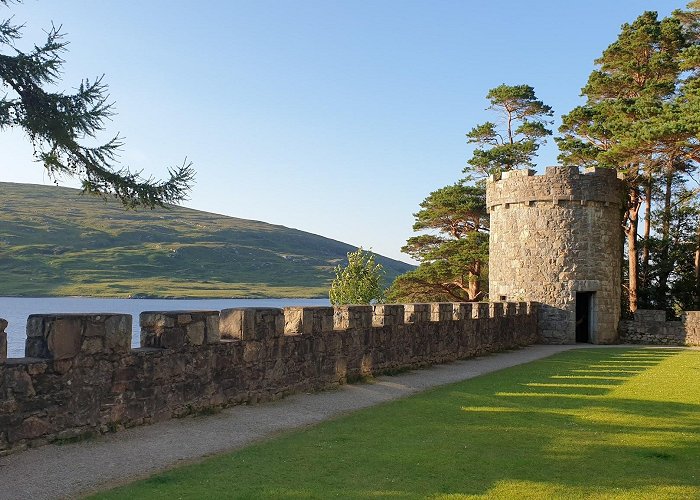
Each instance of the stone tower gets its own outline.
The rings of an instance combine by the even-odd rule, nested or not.
[[[621,279],[623,184],[614,170],[599,168],[586,169],[582,175],[577,167],[547,167],[545,175],[535,175],[533,170],[518,170],[503,173],[500,180],[490,179],[487,184],[487,207],[490,214],[489,287],[490,300],[540,301],[539,325],[542,343],[558,343],[589,342],[599,344],[615,343],[618,338],[617,330],[620,313]]]

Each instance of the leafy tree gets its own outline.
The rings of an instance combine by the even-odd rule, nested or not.
[[[381,264],[375,263],[374,255],[370,252],[365,252],[361,247],[354,252],[347,253],[348,264],[345,268],[339,265],[334,269],[336,276],[331,285],[329,293],[330,302],[334,305],[357,304],[367,304],[384,301],[384,289],[382,285],[384,272]]]
[[[475,127],[467,133],[468,142],[477,145],[464,171],[481,177],[513,169],[519,166],[534,166],[533,159],[539,147],[552,132],[545,127],[552,122],[546,120],[553,115],[552,108],[537,99],[533,88],[528,85],[510,86],[503,84],[490,90],[487,95],[490,105],[487,109],[495,110],[500,116],[503,126],[499,128],[496,123],[488,121]]]
[[[409,238],[402,250],[421,263],[417,269],[398,277],[389,289],[388,298],[393,301],[474,301],[483,298],[482,287],[486,284],[488,255],[488,220],[485,207],[485,194],[483,188],[458,183],[433,191],[421,204],[421,210],[414,214],[416,221],[413,227],[415,231],[430,230],[438,234],[423,234]]]
[[[104,127],[104,123],[113,113],[113,104],[108,101],[107,87],[102,78],[82,81],[73,95],[47,89],[58,83],[63,63],[62,54],[66,51],[67,43],[58,27],[51,28],[43,45],[36,45],[26,52],[18,48],[16,43],[21,37],[21,27],[13,23],[12,19],[0,20],[0,82],[7,92],[0,99],[0,130],[17,127],[26,133],[34,149],[34,157],[41,162],[52,178],[66,176],[80,179],[84,192],[105,196],[113,195],[129,207],[143,206],[152,207],[183,201],[194,178],[194,170],[186,160],[183,165],[169,170],[170,178],[161,182],[117,166],[117,156],[124,142],[118,136],[101,145],[88,145]],[[0,0],[1,4],[8,6],[9,0]]]

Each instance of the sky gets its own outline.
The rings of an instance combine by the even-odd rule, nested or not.
[[[20,50],[41,42],[52,23],[61,27],[70,43],[59,89],[70,92],[85,78],[104,77],[117,113],[106,125],[104,142],[118,133],[126,139],[121,164],[148,177],[166,177],[168,168],[191,160],[198,176],[184,207],[277,224],[319,234],[407,262],[413,261],[399,250],[412,233],[413,215],[430,192],[459,180],[472,150],[464,135],[477,124],[496,119],[485,98],[488,90],[501,84],[533,86],[539,98],[554,108],[554,131],[563,115],[582,102],[579,93],[601,52],[615,40],[623,23],[632,21],[646,9],[664,16],[687,3],[674,0],[589,0],[582,2],[555,0],[450,1],[368,0],[235,0],[165,1],[25,0],[20,4],[0,8],[0,19],[13,15],[15,22],[25,24]],[[33,161],[31,145],[20,130],[0,131],[0,181],[51,184],[42,166]],[[556,163],[557,147],[552,140],[539,151],[538,170]],[[60,185],[79,187],[75,181],[59,178]]]

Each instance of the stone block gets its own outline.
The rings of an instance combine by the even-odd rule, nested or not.
[[[187,346],[201,346],[207,344],[219,342],[219,311],[193,310],[191,311],[145,311],[140,314],[141,336],[140,347],[175,349]]]
[[[373,306],[373,311],[372,326],[379,327],[400,325],[404,323],[404,306],[399,304],[381,304]]]
[[[666,322],[666,312],[663,310],[651,310],[639,309],[634,312],[634,320],[641,322]]]
[[[221,338],[228,339],[255,340],[262,340],[282,336],[284,333],[284,313],[282,309],[274,308],[236,308],[222,310],[220,316],[219,329]]]
[[[489,315],[490,308],[490,304],[486,302],[481,302],[474,304],[474,311],[475,313],[474,318],[488,318],[490,314]]]
[[[473,318],[473,312],[472,303],[453,303],[453,320],[468,320]]]
[[[505,302],[492,302],[488,304],[489,306],[489,317],[493,318],[500,317],[504,317],[504,308]]]
[[[440,322],[453,320],[453,303],[430,303],[431,309],[431,321],[436,321]]]
[[[105,344],[105,348],[113,352],[117,352],[128,353],[131,348],[132,326],[132,315],[110,315],[104,322]]]
[[[285,335],[310,334],[326,332],[334,330],[333,323],[334,309],[331,307],[288,307],[284,309],[284,331]]]
[[[214,314],[207,315],[206,320],[205,342],[208,344],[215,344],[219,343],[221,339],[220,332],[220,316],[218,312]]]
[[[430,321],[431,313],[431,304],[405,304],[404,307],[404,323],[422,323]]]
[[[340,330],[357,329],[366,329],[372,327],[373,306],[367,305],[350,305],[346,306],[338,306],[334,308],[334,329]]]
[[[91,355],[101,353],[126,352],[130,349],[131,337],[131,315],[108,313],[96,313],[94,314],[46,314],[30,315],[27,321],[27,335],[25,351],[25,356],[58,360],[69,360],[81,353]]]
[[[8,326],[8,322],[4,319],[0,318],[0,362],[4,361],[7,357],[7,335],[5,331],[6,327]]]

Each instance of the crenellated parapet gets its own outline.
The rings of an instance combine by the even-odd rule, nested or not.
[[[595,167],[585,168],[582,173],[576,166],[554,166],[547,168],[543,175],[535,175],[535,171],[530,169],[501,172],[500,177],[492,174],[487,183],[487,207],[490,212],[497,209],[506,209],[516,204],[532,205],[538,203],[544,203],[552,205],[573,203],[582,204],[601,204],[605,206],[614,205],[621,208],[623,201],[623,183],[614,169]]]
[[[0,455],[11,451],[86,434],[102,433],[230,405],[271,400],[296,392],[327,389],[366,376],[456,360],[531,344],[537,337],[536,303],[488,303],[384,304],[369,306],[261,308],[226,309],[221,311],[149,311],[141,314],[141,348],[130,349],[132,316],[123,314],[46,314],[29,316],[25,358],[0,359]],[[0,320],[0,334],[7,324]]]

